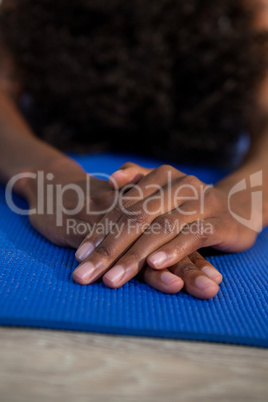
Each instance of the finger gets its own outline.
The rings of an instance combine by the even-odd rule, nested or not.
[[[180,258],[178,258],[176,248],[178,241],[178,234],[185,225],[188,224],[189,219],[198,219],[199,212],[195,202],[190,202],[186,205],[182,202],[184,215],[175,203],[175,209],[165,214],[156,217],[150,225],[121,258],[117,261],[116,266],[112,267],[105,275],[102,279],[111,287],[117,287],[121,286],[136,275],[144,266],[150,254],[156,255],[157,263],[151,268],[167,268],[178,262],[188,254],[185,250],[180,249]],[[200,247],[200,236],[198,236],[193,246],[189,239],[191,253]],[[162,207],[168,210],[170,206],[162,202]],[[163,258],[168,261],[164,267],[161,264]],[[170,254],[166,256],[165,248],[166,247]],[[173,247],[172,239],[177,241]],[[174,188],[178,185],[174,183]],[[191,215],[188,215],[189,210]],[[171,242],[171,247],[168,246]],[[171,248],[171,253],[168,249]]]
[[[139,182],[142,178],[153,170],[154,169],[149,169],[145,168],[133,163],[129,162],[121,166],[120,169],[115,172],[110,176],[109,183],[112,188],[121,188],[127,184],[135,184]]]
[[[169,269],[173,274],[179,277],[183,280],[184,284],[184,289],[190,294],[201,299],[209,299],[213,297],[218,293],[219,289],[218,284],[210,278],[203,272],[187,257],[186,257]]]
[[[90,227],[90,223],[76,218],[77,219],[72,219],[71,223],[66,222],[66,224],[63,228],[67,241],[67,246],[76,249],[79,244],[81,243],[81,239],[85,236],[85,231],[88,231]]]
[[[172,213],[168,213],[155,218],[151,224],[148,227],[126,252],[120,257],[115,266],[114,266],[104,275],[103,280],[109,287],[113,287],[115,288],[121,286],[132,278],[137,275],[146,263],[146,257],[177,236],[177,233],[180,232],[178,214],[175,209]],[[118,275],[120,271],[123,275]]]
[[[189,258],[194,264],[197,268],[207,275],[207,276],[218,284],[222,283],[222,276],[220,272],[210,263],[202,256],[199,252],[195,251],[188,256]]]
[[[142,212],[140,215],[133,215],[132,219],[133,223],[127,216],[123,216],[115,227],[113,227],[109,234],[105,238],[96,248],[90,250],[90,255],[77,267],[73,273],[74,280],[81,284],[89,284],[101,277],[108,269],[112,267],[122,254],[127,251],[136,240],[142,233],[145,225],[149,226],[150,220],[154,218]],[[121,266],[113,267],[112,275],[115,277],[116,282],[120,281],[125,272]],[[127,277],[131,278],[136,275],[136,271],[134,272],[131,266],[131,271],[127,273]],[[81,252],[84,245],[78,250]],[[93,248],[92,243],[90,246]]]
[[[179,277],[172,273],[168,269],[164,269],[160,271],[157,271],[146,265],[141,271],[139,276],[147,283],[154,288],[160,291],[165,293],[172,294],[179,292],[183,288],[184,284],[183,280]]]
[[[166,236],[172,237],[178,232],[176,231],[165,233],[161,237],[157,237],[154,233],[147,233],[142,236],[147,242],[143,244],[136,246],[135,250],[131,249],[128,254],[127,252],[132,245],[151,223],[158,214],[163,218],[162,212],[167,212],[172,208],[177,207],[177,198],[171,199],[168,197],[159,197],[161,190],[133,205],[128,209],[127,214],[123,215],[115,226],[93,252],[91,243],[91,254],[78,266],[74,272],[74,279],[80,283],[88,284],[94,281],[111,268],[118,259],[124,254],[123,261],[120,260],[103,279],[107,281],[112,287],[117,287],[122,285],[136,275],[143,266],[148,253],[167,241]],[[178,214],[177,209],[173,211],[173,220],[177,221]],[[177,187],[176,181],[172,186]],[[189,219],[188,215],[185,219]],[[80,253],[82,249],[79,248]]]
[[[161,247],[155,252],[148,256],[147,261],[148,265],[156,269],[160,269],[167,268],[175,264],[190,254],[202,247],[206,247],[215,245],[219,243],[219,235],[215,227],[213,218],[210,219],[200,220],[184,226],[183,230],[174,238],[172,240]]]
[[[103,277],[104,283],[111,288],[117,288],[123,285],[139,273],[145,267],[148,254],[154,249],[158,249],[161,243],[163,244],[167,242],[168,238],[176,238],[176,232],[169,231],[173,227],[171,219],[169,216],[168,222],[169,224],[167,233],[165,233],[165,229],[162,230],[162,234],[151,232],[153,225],[157,220],[157,218],[142,235],[116,263]],[[222,278],[221,274],[196,251],[190,254],[191,260],[199,270],[203,269],[203,272],[217,283],[221,282]],[[162,218],[164,218],[164,214],[161,219],[161,222],[166,222]]]
[[[157,193],[157,192],[161,195],[157,202],[162,202],[161,197],[163,193],[163,188],[167,180],[168,170],[160,167],[155,169],[141,180],[139,184],[135,186],[124,196],[119,195],[118,201],[114,208],[106,214],[98,224],[94,226],[87,237],[83,240],[76,253],[77,260],[81,262],[91,255],[91,254],[96,248],[106,237],[120,220],[128,211],[131,206],[138,203],[141,199],[147,202],[146,198]],[[174,174],[174,168],[171,168],[170,175]],[[140,211],[142,211],[142,205],[139,203]],[[185,176],[183,173],[179,172],[181,177]],[[178,176],[178,171],[175,172]]]
[[[184,286],[184,282],[181,276],[183,276],[186,282],[186,287],[191,288],[191,282],[194,282],[194,276],[187,275],[184,268],[184,273],[182,273],[183,267],[179,269],[179,264],[171,269],[174,271],[172,272],[168,269],[164,269],[160,271],[157,271],[150,267],[146,266],[142,269],[139,275],[144,281],[154,288],[162,292],[172,294],[179,292]],[[211,279],[218,284],[222,281],[222,275],[208,262],[196,251],[189,256],[189,260],[194,264],[190,267],[195,270],[194,266],[200,271],[204,273]],[[196,272],[196,276],[198,277],[200,273]],[[200,289],[198,289],[198,295],[200,295]],[[210,294],[207,294],[208,291],[206,290],[206,295],[210,296]],[[214,287],[214,292],[218,289]],[[208,271],[205,269],[208,268]],[[189,271],[189,264],[188,269]],[[200,285],[200,279],[199,282]]]

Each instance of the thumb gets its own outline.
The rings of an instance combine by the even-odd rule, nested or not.
[[[123,165],[115,172],[110,176],[109,180],[109,184],[110,184],[112,188],[119,188],[119,189],[123,187],[127,184],[137,184],[142,178],[153,170],[154,169],[148,169],[131,162],[128,162]]]

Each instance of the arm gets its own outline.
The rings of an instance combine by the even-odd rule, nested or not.
[[[117,224],[128,222],[132,217],[128,214],[135,209],[141,211],[140,219],[136,219],[136,223],[142,222],[149,225],[157,221],[162,229],[158,236],[137,234],[136,238],[130,233],[123,231],[121,236],[115,239],[111,234],[102,241],[93,235],[85,239],[82,245],[85,250],[89,241],[91,245],[91,253],[82,259],[79,248],[76,255],[81,264],[74,273],[74,279],[83,284],[90,283],[104,273],[103,281],[110,287],[119,287],[127,281],[143,268],[142,273],[150,273],[151,277],[146,279],[149,283],[153,283],[152,269],[159,273],[168,269],[182,279],[182,284],[189,293],[202,298],[209,298],[217,293],[217,288],[208,285],[201,290],[195,285],[201,275],[199,267],[196,261],[200,261],[200,256],[192,258],[193,254],[199,247],[213,246],[224,251],[237,252],[245,250],[253,245],[260,230],[268,224],[268,75],[262,83],[256,97],[256,104],[259,115],[257,126],[251,127],[252,141],[250,149],[241,166],[206,192],[204,213],[188,218],[179,210],[167,210],[164,206],[158,214],[145,215],[142,197],[146,202],[150,194],[145,191],[146,184],[159,184],[159,196],[164,195],[167,175],[171,172],[174,177],[174,185],[175,191],[179,186],[190,185],[200,197],[200,190],[206,185],[195,178],[187,176],[171,167],[161,167],[161,172],[148,170],[133,164],[127,164],[120,170],[112,175],[113,182],[122,188],[128,183],[138,184],[142,194],[138,201],[134,192],[132,204],[128,192],[128,199],[123,202],[124,212],[119,213],[115,216],[110,215],[106,217]],[[180,231],[171,233],[165,226],[164,218],[168,218],[165,222],[180,220],[188,228],[195,219],[200,219],[212,225],[211,233],[204,233],[202,228],[195,234],[182,236]],[[256,21],[256,29],[268,30],[268,14],[267,1],[263,0]],[[254,208],[253,200],[258,191],[262,193],[260,207]],[[184,204],[186,210],[195,210],[196,204],[190,200]],[[211,271],[211,267],[207,264],[211,273],[211,279],[217,279],[216,272]],[[238,192],[232,192],[239,183]],[[187,254],[191,256],[190,261],[185,259]],[[106,255],[102,263],[101,255]],[[243,218],[239,221],[233,217]],[[158,284],[158,289],[163,290]]]
[[[135,187],[127,193],[127,198],[111,213],[103,219],[111,221],[118,227],[118,236],[113,233],[104,238],[94,233],[87,237],[82,244],[85,250],[89,242],[91,251],[82,259],[79,248],[76,255],[81,264],[74,273],[75,280],[83,284],[91,283],[104,273],[103,281],[110,287],[118,287],[122,285],[141,270],[149,283],[153,284],[152,268],[158,273],[158,281],[154,283],[158,289],[163,290],[159,276],[167,269],[181,279],[181,285],[192,295],[202,298],[209,298],[217,293],[217,287],[208,281],[203,274],[207,275],[217,283],[221,281],[215,270],[195,252],[200,248],[210,246],[229,252],[237,252],[245,250],[253,245],[260,230],[268,224],[268,127],[263,123],[258,136],[253,136],[251,147],[244,161],[239,168],[215,185],[204,192],[206,185],[196,178],[186,175],[170,166],[163,166],[154,170],[146,169],[130,163],[125,165],[111,176],[111,183],[116,182],[120,189],[129,183],[136,184],[136,192]],[[136,225],[137,232],[127,230],[128,224]],[[257,207],[253,202],[253,193],[258,194]],[[203,226],[193,225],[199,222],[204,222]],[[176,198],[176,193],[183,197],[183,199]],[[180,227],[176,227],[176,222],[180,223]],[[153,230],[158,225],[156,234]],[[206,227],[211,229],[206,233]]]
[[[15,175],[24,172],[35,172],[42,170],[47,173],[52,172],[55,177],[54,184],[78,183],[85,191],[86,173],[73,161],[60,152],[36,137],[19,112],[11,96],[1,91],[0,96],[0,180],[5,183]],[[69,246],[77,248],[86,234],[68,233],[66,219],[60,227],[56,225],[56,215],[39,214],[30,216],[31,224],[47,238],[58,245]],[[166,269],[160,272],[148,267],[140,272],[147,283],[163,292],[172,293],[178,292],[184,285],[179,271],[180,266],[178,263],[178,271]],[[219,272],[196,252],[182,261],[183,266],[192,266],[205,276],[209,274],[213,281],[211,289],[210,296],[217,293],[219,284],[222,278]],[[108,183],[91,178],[93,185],[92,201],[96,208],[104,209],[109,207],[112,203],[114,194]],[[30,207],[36,208],[37,204],[37,194],[36,181],[29,179],[18,180],[15,190],[28,200]],[[101,215],[88,216],[83,209],[74,217],[80,224],[84,223],[86,228],[89,221],[93,224],[100,221]],[[68,194],[68,203],[77,202]],[[197,291],[196,296],[202,297]]]
[[[10,96],[2,90],[0,93],[0,145],[0,180],[5,183],[13,176],[25,170],[34,168],[40,166],[46,166],[51,164],[55,161],[61,159],[67,159],[65,155],[36,137],[18,110],[14,102]]]
[[[247,179],[247,186],[251,185],[252,188],[248,191],[240,192],[238,197],[247,204],[250,210],[251,199],[251,190],[253,191],[260,190],[260,186],[254,190],[254,178],[251,184],[248,179],[257,172],[261,172],[262,186],[261,185],[263,207],[262,210],[262,226],[264,227],[268,225],[268,75],[267,73],[257,90],[255,97],[256,101],[256,107],[254,113],[258,115],[253,120],[250,128],[251,136],[251,142],[249,150],[242,163],[238,168],[223,180],[217,184],[217,188],[221,188],[227,192],[237,183],[244,179]],[[263,21],[261,28],[266,29],[268,28],[268,8],[265,0],[264,5],[266,4],[266,12],[260,13],[263,19],[258,19],[257,22]]]
[[[258,136],[253,136],[251,145],[249,151],[240,167],[218,183],[216,185],[217,188],[221,189],[227,193],[232,189],[234,185],[245,179],[246,181],[247,190],[240,191],[232,197],[234,203],[243,203],[245,206],[248,218],[249,220],[251,213],[257,212],[262,215],[256,215],[256,220],[260,221],[262,227],[268,226],[268,126],[264,125],[261,132]],[[258,190],[262,192],[262,209],[258,211],[251,211],[252,205],[252,193]]]
[[[17,174],[26,169],[32,169],[38,166],[45,166],[59,159],[68,159],[63,154],[36,137],[19,111],[17,105],[20,97],[23,91],[23,86],[18,78],[20,75],[15,66],[13,59],[1,41],[0,42],[0,134],[0,181],[6,183],[13,175]]]
[[[101,218],[98,212],[107,207],[112,200],[113,192],[107,182],[90,177],[77,163],[63,153],[36,137],[19,111],[16,105],[12,92],[7,84],[0,89],[0,181],[5,184],[13,177],[19,174],[23,176],[16,181],[13,189],[22,196],[27,199],[30,209],[38,209],[38,185],[37,172],[42,172],[44,176],[43,190],[48,183],[53,185],[55,190],[57,185],[64,190],[64,186],[72,185],[78,186],[85,195],[88,181],[90,179],[91,210],[95,210],[95,214],[90,216],[85,213],[87,199],[84,196],[84,202],[77,214],[69,217],[85,224],[85,235],[89,224],[93,224]],[[53,213],[47,211],[47,197],[44,197],[44,213],[37,213],[29,216],[32,225],[47,238],[56,244],[66,246],[77,247],[83,238],[76,230],[68,232],[68,214],[64,213],[63,206],[68,205],[69,210],[75,209],[77,205],[77,194],[73,191],[68,190],[61,193],[61,199],[56,198],[53,203]],[[47,180],[47,173],[53,173],[53,180]],[[59,213],[64,218],[59,226],[58,219]],[[29,177],[30,173],[34,178]]]

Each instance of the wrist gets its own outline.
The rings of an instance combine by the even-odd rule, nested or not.
[[[227,195],[230,205],[235,204],[238,206],[243,206],[246,212],[247,210],[249,218],[251,214],[253,205],[253,199],[252,197],[255,192],[261,192],[262,196],[260,207],[260,211],[262,214],[263,227],[268,226],[268,206],[267,169],[260,164],[254,161],[250,161],[242,166],[232,173],[217,183],[214,187],[222,191]]]
[[[13,188],[14,191],[24,197],[30,202],[37,198],[38,181],[42,180],[43,184],[46,185],[46,183],[53,184],[59,184],[64,185],[79,180],[83,180],[86,174],[84,170],[72,159],[63,154],[55,158],[49,158],[34,166],[22,169],[15,177],[14,175],[15,182]]]

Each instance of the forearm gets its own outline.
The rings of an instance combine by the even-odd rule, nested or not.
[[[244,159],[243,163],[234,171],[218,183],[217,182],[216,187],[224,189],[227,193],[232,189],[234,185],[245,179],[248,190],[248,199],[251,203],[251,191],[261,190],[263,194],[263,224],[264,226],[268,225],[268,126],[263,129],[261,134],[251,141],[252,143],[248,152]],[[243,197],[247,194],[241,192],[241,202],[243,201]],[[262,186],[258,186],[259,178],[261,178]],[[261,172],[260,175],[254,176],[256,172]],[[255,185],[257,189],[254,189]]]
[[[35,136],[25,120],[11,99],[6,95],[0,91],[0,181],[5,183],[13,176],[26,169],[30,169],[36,166],[45,166],[60,158],[66,158],[66,156],[62,153]]]

